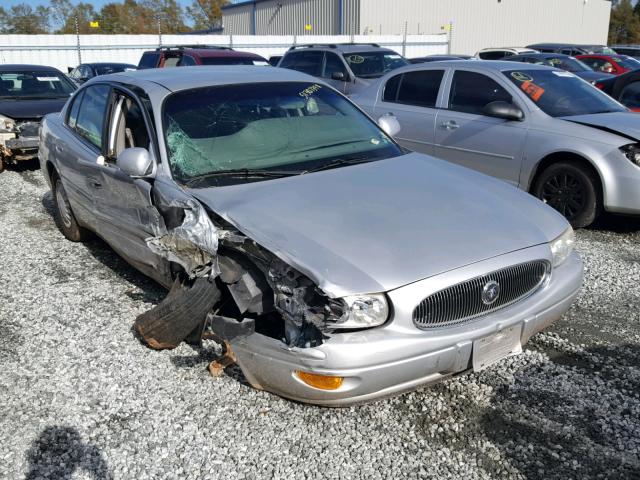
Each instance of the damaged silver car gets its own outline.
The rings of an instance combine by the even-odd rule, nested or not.
[[[390,138],[398,124],[384,117],[379,127],[341,94],[310,76],[290,70],[253,67],[187,67],[112,74],[89,81],[69,100],[61,115],[45,117],[40,140],[40,163],[51,185],[60,229],[69,240],[81,241],[94,231],[135,267],[171,290],[163,302],[134,321],[142,340],[155,349],[175,347],[179,342],[213,338],[223,344],[226,355],[210,369],[216,373],[236,361],[251,385],[299,401],[325,405],[346,405],[396,394],[470,369],[479,370],[519,351],[533,334],[563,315],[577,296],[582,280],[582,263],[573,249],[573,230],[562,216],[534,198],[505,183],[449,163],[402,149]]]

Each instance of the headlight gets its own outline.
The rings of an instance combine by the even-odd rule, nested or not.
[[[561,264],[567,259],[573,250],[575,242],[575,234],[571,226],[564,232],[564,233],[550,243],[553,260],[552,261],[553,267],[559,266]]]
[[[385,294],[370,294],[366,295],[361,295],[342,297],[347,306],[345,312],[339,321],[335,324],[335,328],[345,329],[350,328],[367,328],[381,325],[386,322],[389,312],[387,300]]]
[[[0,116],[0,132],[14,132],[15,126],[15,121],[12,119],[8,117],[1,115]]]
[[[640,166],[640,144],[630,144],[619,148],[625,156],[636,165]]]

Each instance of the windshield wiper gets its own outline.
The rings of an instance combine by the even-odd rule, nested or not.
[[[360,156],[354,156],[342,158],[338,159],[311,169],[304,170],[301,174],[302,175],[319,171],[331,169],[343,166],[351,165],[373,161],[373,159],[369,156],[362,155]]]
[[[207,178],[219,176],[238,176],[246,178],[276,178],[295,175],[299,174],[301,172],[293,171],[281,171],[261,169],[233,169],[219,170],[210,172],[192,177],[186,181],[187,185],[194,183]]]

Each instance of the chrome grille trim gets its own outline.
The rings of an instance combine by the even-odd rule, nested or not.
[[[524,299],[537,291],[547,280],[551,271],[550,261],[542,260],[535,260],[511,266],[482,275],[446,288],[436,292],[423,299],[413,310],[413,322],[418,328],[426,329],[456,326],[479,317],[506,307]],[[492,279],[500,284],[500,294],[495,303],[488,305],[484,304],[481,297],[484,286]]]

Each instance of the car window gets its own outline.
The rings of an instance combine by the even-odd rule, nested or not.
[[[196,62],[194,58],[189,55],[183,55],[177,64],[177,66],[192,66],[196,65]]]
[[[386,73],[393,70],[411,64],[400,55],[394,52],[362,52],[346,53],[342,55],[355,76],[362,78],[376,78],[380,77]]]
[[[619,103],[595,87],[568,72],[542,69],[534,70],[521,70],[503,71],[504,76],[518,88],[536,105],[543,111],[553,117],[559,117],[602,113],[626,111]]]
[[[154,52],[147,52],[142,55],[137,68],[141,69],[150,68],[155,68],[158,64],[159,59],[161,54]]]
[[[109,135],[108,157],[115,159],[126,148],[140,147],[148,150],[150,146],[150,138],[141,108],[137,102],[126,94],[118,93],[115,99],[110,126]]]
[[[315,76],[320,76],[322,66],[323,52],[319,51],[304,51],[300,52],[294,52],[285,56],[280,67],[292,69]]]
[[[240,57],[232,56],[230,57],[201,57],[201,61],[202,65],[264,65],[267,63],[250,57]]]
[[[168,67],[177,67],[181,59],[181,56],[171,56],[169,57],[165,57],[164,64],[163,62],[163,67],[167,68]]]
[[[449,109],[456,111],[481,115],[484,115],[484,107],[491,102],[498,101],[512,102],[512,96],[501,86],[497,82],[483,74],[478,73],[458,70],[454,74],[451,86],[449,101]]]
[[[0,73],[0,97],[19,99],[38,98],[67,98],[75,91],[76,87],[67,77],[56,70],[7,70]]]
[[[80,68],[76,67],[71,72],[70,71],[68,76],[75,79],[79,78],[80,74],[79,73],[79,69]]]
[[[67,123],[70,128],[75,129],[76,125],[77,117],[81,102],[82,102],[82,98],[84,94],[84,89],[76,95],[72,101],[69,111],[67,119]]]
[[[613,66],[608,60],[599,58],[588,57],[588,58],[579,59],[584,63],[587,64],[592,70],[605,72],[609,73],[613,71]]]
[[[640,81],[636,81],[631,83],[624,87],[622,91],[619,99],[622,104],[632,109],[640,109]]]
[[[96,75],[103,75],[128,71],[133,71],[137,69],[135,66],[124,64],[111,64],[107,65],[100,65],[94,67]]]
[[[388,80],[384,88],[383,97],[383,101],[390,102],[396,102],[397,98],[398,90],[402,77],[402,73],[394,76]]]
[[[80,76],[81,78],[85,78],[87,79],[92,77],[93,75],[91,69],[87,66],[85,65],[80,67]]]
[[[297,173],[324,165],[339,159],[376,160],[401,155],[401,150],[379,127],[341,95],[332,89],[319,84],[306,82],[277,82],[256,84],[240,84],[184,90],[171,94],[165,102],[163,123],[169,161],[174,176],[181,181],[206,185],[220,181],[237,183],[256,180],[245,174],[221,177],[214,174],[221,170],[266,169],[288,170]]]
[[[341,59],[334,53],[330,52],[326,52],[325,60],[325,64],[324,71],[322,77],[331,79],[333,73],[343,73],[345,81],[348,80],[348,76],[347,71]]]
[[[92,85],[85,90],[84,96],[78,114],[76,126],[76,131],[83,137],[98,148],[102,147],[102,136],[105,114],[109,95],[110,87],[106,85]]]
[[[398,103],[413,105],[423,107],[435,107],[441,82],[444,74],[444,70],[427,70],[423,71],[408,72],[404,74],[400,83],[397,99]]]
[[[506,52],[502,51],[489,51],[487,52],[483,52],[479,53],[478,57],[484,60],[497,60],[505,57],[506,56]]]

